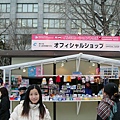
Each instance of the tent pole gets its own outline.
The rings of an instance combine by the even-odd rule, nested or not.
[[[100,65],[101,64],[97,63],[98,72],[98,76],[100,73]]]
[[[43,64],[41,64],[41,73],[39,74],[43,75]]]
[[[112,63],[112,77],[113,75],[113,67],[114,67]]]
[[[53,120],[56,120],[56,103],[57,102],[53,101]],[[53,63],[53,75],[56,75],[56,63]]]
[[[3,83],[5,83],[6,74],[6,70],[4,68],[3,73]]]
[[[79,59],[76,59],[76,71],[78,72],[80,68],[80,62],[81,58],[79,56]]]

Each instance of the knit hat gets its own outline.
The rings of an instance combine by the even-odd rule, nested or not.
[[[19,91],[28,89],[25,87],[21,87],[20,86]]]
[[[117,84],[110,82],[112,83],[109,83],[104,86],[104,92],[110,96],[115,95],[113,94],[118,93],[118,88]]]

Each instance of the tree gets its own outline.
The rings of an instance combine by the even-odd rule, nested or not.
[[[11,25],[7,31],[7,32],[9,36],[9,45],[12,46],[13,51],[14,50],[29,50],[31,47],[31,31],[29,27],[27,26],[25,26],[21,28],[16,28],[17,24],[17,21],[11,21]]]
[[[115,35],[119,35],[120,33],[120,0],[65,0],[65,3],[63,7],[67,8],[66,9],[66,11],[64,13],[64,17],[67,17],[73,23],[70,25],[74,25],[72,27],[77,29],[81,28],[82,32],[85,33],[97,35],[109,35],[115,33]]]
[[[11,49],[9,45],[8,46],[7,41],[5,37],[6,32],[10,26],[11,24],[10,25],[8,21],[10,20],[4,18],[3,12],[1,10],[0,12],[0,50],[7,50]],[[11,62],[11,58],[10,57],[0,56],[0,66],[10,65],[11,64],[10,60]],[[0,69],[0,76],[2,72]]]

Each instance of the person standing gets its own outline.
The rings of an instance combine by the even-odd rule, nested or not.
[[[9,120],[51,120],[50,114],[48,110],[42,102],[42,95],[40,87],[37,85],[32,85],[28,87],[26,93],[24,101],[21,101],[20,104],[15,107],[11,115]]]
[[[9,112],[10,108],[10,102],[8,94],[8,90],[4,87],[1,87],[0,90],[0,120],[9,120],[10,116],[10,110]]]
[[[4,86],[3,85],[3,80],[4,79],[0,78],[0,87]]]
[[[120,113],[119,115],[120,111],[120,106],[119,97],[118,88],[117,84],[113,83],[108,83],[104,86],[103,91],[103,98],[99,104],[97,110],[97,120],[120,120]]]
[[[19,89],[20,101],[25,99],[25,96],[26,90],[28,88],[24,87],[20,87]]]

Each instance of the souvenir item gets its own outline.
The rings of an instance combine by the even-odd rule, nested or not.
[[[49,83],[50,85],[53,84],[53,78],[49,78]]]
[[[42,84],[47,84],[46,79],[47,78],[43,78],[42,80]]]

